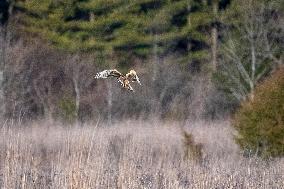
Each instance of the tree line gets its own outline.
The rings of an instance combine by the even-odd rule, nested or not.
[[[229,115],[243,100],[254,97],[254,87],[264,78],[283,64],[283,3],[279,0],[274,1],[264,0],[237,1],[233,0],[114,0],[44,0],[40,2],[36,0],[6,0],[0,5],[1,33],[1,72],[3,76],[1,87],[4,116],[25,119],[46,117],[71,121],[86,120],[101,116],[107,119],[147,117],[155,115],[161,118],[176,119],[220,118]],[[112,81],[95,81],[92,76],[98,70],[117,67],[124,72],[131,68],[136,68],[144,85],[131,95],[122,91]]]

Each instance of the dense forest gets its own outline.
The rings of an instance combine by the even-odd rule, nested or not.
[[[253,98],[255,86],[283,64],[283,21],[284,3],[279,0],[253,0],[247,1],[219,0],[65,0],[7,0],[0,3],[1,33],[1,112],[4,117],[20,119],[36,119],[47,118],[72,122],[77,121],[87,121],[99,117],[110,120],[129,118],[143,118],[154,117],[179,120],[192,119],[220,119],[230,116],[243,100]],[[123,90],[112,80],[95,80],[93,77],[96,72],[114,67],[126,73],[130,68],[136,69],[143,86],[135,86],[136,90],[133,94]]]

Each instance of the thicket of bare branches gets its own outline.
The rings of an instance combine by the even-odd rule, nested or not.
[[[241,1],[240,5],[246,4],[246,6],[241,6],[236,8],[236,12],[239,13],[241,21],[237,21],[233,28],[229,28],[224,34],[225,43],[221,45],[220,53],[221,55],[219,60],[220,64],[220,72],[222,72],[225,78],[224,83],[219,84],[231,93],[233,97],[239,101],[243,101],[249,98],[253,99],[255,88],[259,81],[263,79],[272,70],[276,70],[279,66],[283,65],[283,41],[284,36],[283,23],[283,18],[282,13],[276,14],[277,10],[275,7],[278,4],[273,2],[266,4],[255,1]]]
[[[99,117],[111,121],[116,119],[133,118],[145,118],[152,117],[182,120],[190,118],[195,119],[200,119],[205,117],[209,114],[207,110],[210,105],[206,101],[207,97],[203,92],[208,84],[203,78],[202,74],[191,74],[191,70],[185,69],[180,65],[174,63],[175,56],[161,58],[158,63],[154,62],[147,63],[143,68],[138,64],[133,66],[137,71],[142,83],[142,87],[134,84],[135,93],[131,93],[122,89],[115,79],[101,80],[95,80],[93,77],[95,73],[104,69],[109,69],[108,64],[102,65],[98,64],[99,58],[94,54],[74,54],[59,52],[41,44],[36,42],[33,44],[27,43],[20,39],[7,44],[6,51],[5,83],[4,87],[5,105],[5,114],[7,118],[26,119],[37,119],[46,118],[50,120],[61,120],[70,122],[85,121]]]

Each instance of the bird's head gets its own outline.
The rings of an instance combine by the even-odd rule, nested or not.
[[[129,74],[134,76],[137,75],[135,69],[134,71],[133,69],[129,71]]]
[[[141,83],[138,76],[137,77],[136,71],[132,70],[130,70],[128,74],[126,75],[128,75],[132,78],[132,82],[138,82],[141,86]]]

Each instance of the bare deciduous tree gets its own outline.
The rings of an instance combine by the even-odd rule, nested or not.
[[[82,55],[76,54],[74,55],[69,55],[69,56],[66,61],[65,66],[65,71],[71,80],[73,85],[73,87],[75,94],[75,119],[78,124],[80,106],[82,98],[83,97],[84,99],[84,97],[88,91],[87,89],[93,81],[94,80],[92,76],[93,76],[94,72],[91,72],[94,70],[92,65],[92,61],[90,56],[83,57]]]
[[[242,5],[240,16],[240,22],[233,27],[235,27],[233,31],[228,31],[226,38],[226,42],[222,47],[222,58],[218,61],[222,62],[221,68],[222,66],[223,75],[227,78],[229,91],[235,98],[241,101],[248,97],[253,99],[255,86],[259,80],[261,80],[271,69],[276,64],[282,64],[281,58],[277,54],[275,48],[279,48],[276,39],[280,37],[273,34],[274,30],[279,30],[279,20],[276,20],[268,14],[270,13],[267,7],[260,3],[251,0],[249,4]]]

